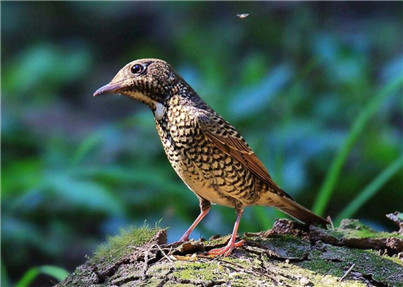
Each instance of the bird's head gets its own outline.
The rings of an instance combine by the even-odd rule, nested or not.
[[[129,63],[121,69],[111,81],[110,83],[98,89],[93,95],[96,96],[107,93],[113,93],[125,95],[142,102],[154,109],[160,105],[164,105],[172,94],[174,86],[182,79],[173,70],[169,64],[162,60],[156,59],[140,59]]]

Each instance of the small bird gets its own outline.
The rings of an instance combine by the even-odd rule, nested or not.
[[[316,215],[296,202],[275,183],[262,163],[236,129],[206,104],[185,80],[173,70],[167,62],[159,59],[140,59],[129,63],[119,71],[110,83],[98,89],[93,95],[96,96],[107,93],[121,94],[146,104],[152,110],[157,130],[167,157],[173,168],[178,175],[199,200],[200,214],[179,241],[188,241],[191,233],[196,226],[208,213],[212,204],[218,204],[234,208],[237,215],[231,238],[225,247],[209,250],[210,255],[229,255],[234,248],[242,245],[243,241],[236,242],[237,231],[244,208],[251,205],[272,206],[307,224],[324,225],[330,223],[323,218]]]

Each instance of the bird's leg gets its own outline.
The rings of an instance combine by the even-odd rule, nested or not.
[[[200,198],[200,213],[193,223],[183,235],[180,239],[179,241],[188,241],[190,235],[194,229],[198,224],[208,213],[210,209],[211,203],[208,201],[204,199]]]
[[[224,247],[210,250],[208,253],[210,255],[229,255],[235,247],[239,247],[243,245],[244,241],[244,240],[237,242],[236,241],[237,232],[242,214],[243,214],[243,208],[237,210],[237,217],[236,221],[234,225],[233,232],[229,241],[227,245]]]

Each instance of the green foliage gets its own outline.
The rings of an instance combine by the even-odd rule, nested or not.
[[[1,286],[5,287],[9,286],[8,277],[5,267],[2,261],[1,263],[1,276],[0,280],[1,280],[0,282]]]
[[[59,267],[46,265],[42,266],[30,268],[16,284],[15,286],[18,287],[26,287],[30,286],[30,284],[38,275],[42,274],[50,276],[60,281],[65,280],[63,279],[69,275],[69,273],[64,269]]]
[[[376,192],[380,191],[382,186],[393,176],[399,171],[403,168],[403,156],[401,156],[397,159],[380,174],[366,187],[342,210],[335,220],[335,224],[337,225],[345,218],[351,218],[370,198],[376,194]]]
[[[348,239],[361,238],[372,238],[377,239],[394,237],[398,238],[403,239],[403,236],[400,234],[395,232],[391,233],[382,231],[383,232],[379,232],[375,231],[368,226],[360,222],[359,220],[343,219],[340,223],[339,227],[332,229],[334,230],[329,230],[323,231],[330,236],[340,239],[344,238]]]
[[[401,80],[403,73],[403,56],[401,52],[401,3],[288,3],[240,2],[233,3],[173,2],[9,2],[1,2],[2,62],[1,92],[2,96],[1,128],[2,132],[1,210],[3,278],[14,284],[33,266],[56,265],[73,271],[107,234],[115,234],[121,227],[164,218],[161,225],[170,227],[168,241],[177,240],[199,213],[198,201],[172,170],[161,147],[150,111],[140,104],[119,96],[91,97],[95,90],[110,81],[119,68],[135,58],[153,57],[166,59],[213,108],[236,126],[268,169],[276,182],[302,204],[309,207],[315,202],[315,209],[333,217],[348,208],[349,213],[376,227],[391,227],[383,215],[401,208],[403,179],[402,169],[394,165],[403,152],[402,135],[403,102],[401,98]],[[229,208],[214,206],[209,215],[194,232],[194,237],[231,233],[235,215]],[[270,208],[252,207],[246,209],[239,232],[264,230],[270,227],[275,218],[284,215]],[[39,276],[33,282],[37,285],[50,285]],[[235,16],[245,11],[251,15],[243,20]]]
[[[75,82],[87,73],[91,64],[91,56],[87,47],[83,44],[79,47],[67,45],[63,47],[58,45],[53,45],[48,42],[43,44],[33,45],[20,54],[8,67],[4,75],[6,79],[4,89],[14,94],[19,95],[29,94],[40,101],[45,99],[44,94],[52,93],[60,89],[60,86]],[[43,81],[49,83],[48,85],[42,85]]]
[[[322,215],[327,206],[333,191],[340,176],[343,165],[352,149],[354,144],[363,132],[366,125],[371,118],[387,99],[390,95],[394,95],[397,91],[402,90],[403,82],[403,77],[399,77],[387,85],[372,98],[358,116],[354,122],[348,136],[340,150],[332,163],[321,189],[320,190],[313,209],[315,213]],[[373,192],[376,192],[375,186],[379,189],[382,185],[377,184],[372,186]],[[349,213],[343,215],[353,215],[350,211]],[[400,168],[400,164],[397,168],[396,171]],[[356,208],[361,206],[363,202]],[[358,202],[353,203],[358,205]]]

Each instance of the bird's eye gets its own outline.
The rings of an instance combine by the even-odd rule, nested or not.
[[[133,74],[137,74],[143,72],[144,70],[144,66],[140,64],[136,64],[131,67],[131,71]]]

